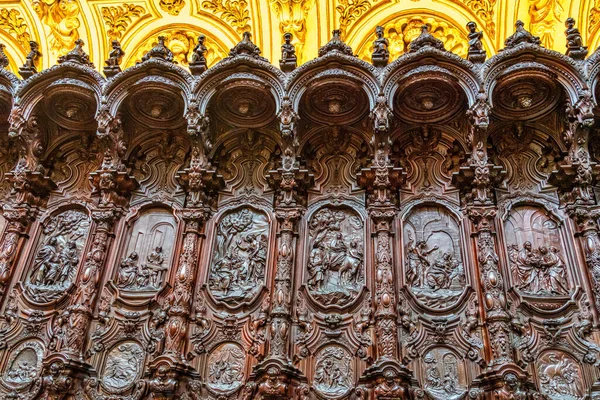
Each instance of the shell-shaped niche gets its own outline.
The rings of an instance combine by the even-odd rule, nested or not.
[[[135,222],[125,245],[125,252],[119,266],[115,281],[118,288],[127,292],[142,292],[155,291],[161,288],[163,284],[172,261],[173,250],[176,239],[177,223],[171,211],[159,208],[145,209]]]
[[[574,400],[583,398],[584,394],[582,371],[577,361],[567,354],[561,351],[549,350],[539,355],[537,371],[541,393],[547,396],[552,400]]]
[[[345,208],[324,207],[315,212],[310,219],[308,229],[309,236],[308,240],[307,285],[310,295],[319,303],[325,306],[335,305],[342,306],[354,301],[364,285],[364,238],[363,221],[355,211]]]
[[[232,305],[236,305],[253,299],[260,290],[264,283],[268,248],[269,220],[265,214],[249,207],[245,207],[225,214],[217,224],[212,258],[210,266],[209,287],[212,294],[216,299]]]
[[[455,218],[443,207],[429,205],[414,208],[404,221],[405,265],[405,273],[407,284],[414,295],[425,306],[438,309],[448,307],[456,302],[464,291],[466,284],[460,241],[460,228]]]
[[[464,365],[456,355],[450,349],[439,347],[429,350],[423,359],[424,379],[423,387],[430,398],[442,400],[457,400],[463,398],[467,390],[466,379],[466,373]]]
[[[88,234],[90,223],[90,219],[86,211],[73,209],[62,212],[51,217],[49,221],[43,226],[33,261],[25,280],[25,292],[28,297],[38,303],[46,303],[62,297],[71,286],[76,275],[77,269]]]
[[[12,350],[4,372],[2,376],[3,383],[11,387],[20,388],[30,385],[39,377],[42,367],[43,356],[44,350],[43,345],[35,341],[31,341],[22,343]]]
[[[507,248],[513,286],[520,292],[527,295],[542,296],[564,296],[569,294],[572,289],[572,285],[569,278],[563,244],[560,233],[560,228],[556,222],[548,216],[544,209],[534,206],[525,205],[512,208],[504,226],[504,231]]]
[[[313,386],[316,391],[325,398],[330,399],[337,399],[346,396],[354,386],[354,378],[353,357],[347,350],[342,347],[334,345],[323,347],[317,354],[315,360],[315,366],[313,380]]]
[[[113,347],[107,355],[102,376],[102,385],[108,390],[112,392],[121,392],[130,389],[141,376],[143,371],[144,351],[140,345],[136,342],[122,342]]]
[[[223,343],[214,349],[211,353],[208,360],[208,375],[207,384],[210,390],[220,393],[232,393],[240,388],[244,380],[244,370],[246,354],[240,345],[233,343]]]

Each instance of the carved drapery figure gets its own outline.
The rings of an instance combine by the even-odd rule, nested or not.
[[[328,208],[317,211],[311,218],[309,225],[309,250],[307,270],[308,274],[307,284],[310,292],[318,301],[325,305],[334,304],[346,304],[357,295],[364,281],[363,263],[364,259],[363,248],[363,224],[359,217],[351,211],[344,209]]]
[[[280,67],[282,71],[286,72],[290,72],[296,68],[297,63],[297,59],[295,46],[291,43],[292,39],[292,33],[284,33],[284,42],[281,47],[281,58],[279,62]]]
[[[378,67],[382,67],[388,64],[389,58],[389,51],[388,49],[389,43],[388,39],[383,36],[384,32],[383,27],[379,26],[376,29],[376,35],[377,37],[373,44],[374,48],[372,55],[372,62],[374,66]]]

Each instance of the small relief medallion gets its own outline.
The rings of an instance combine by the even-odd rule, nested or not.
[[[22,387],[31,384],[39,375],[42,367],[43,353],[43,348],[41,344],[37,342],[24,342],[11,352],[11,356],[7,364],[7,368],[3,376],[4,382],[11,386]]]
[[[546,213],[539,209],[534,207],[523,206],[512,209],[509,217],[505,224],[505,233],[508,246],[508,253],[512,276],[516,288],[523,293],[531,295],[547,296],[568,295],[571,287],[567,273],[567,266],[561,250],[562,246],[559,229],[556,223],[548,217]]]
[[[84,211],[74,210],[69,210],[54,216],[43,229],[43,236],[41,240],[30,272],[26,280],[25,287],[26,293],[34,300],[40,302],[48,302],[61,297],[70,286],[75,276],[90,224],[88,215]]]
[[[548,351],[540,356],[538,360],[538,372],[540,384],[540,391],[552,400],[574,400],[583,398],[584,394],[581,371],[578,363],[565,353],[558,351]]]
[[[269,225],[266,215],[249,208],[245,208],[227,215],[218,223],[209,279],[209,286],[212,293],[218,300],[237,303],[252,299],[263,285],[267,258]]]
[[[364,242],[362,221],[356,213],[347,209],[322,208],[312,217],[309,226],[309,243],[308,276],[307,286],[312,296],[323,305],[344,305],[354,300],[362,288],[364,281],[364,274],[363,270],[364,256],[363,252]]]
[[[144,357],[144,351],[138,343],[132,342],[128,342],[119,344],[110,351],[107,357],[102,381],[103,385],[110,389],[119,391],[126,389],[136,382],[139,378],[143,369],[142,364]]]
[[[444,348],[437,348],[428,352],[425,356],[423,360],[425,367],[425,380],[424,387],[429,396],[434,399],[445,400],[455,400],[463,398],[466,392],[465,377],[464,366],[458,360],[455,354],[449,350]]]
[[[242,384],[244,380],[244,375],[245,353],[239,345],[232,343],[224,343],[216,348],[211,354],[208,360],[208,385],[210,389],[220,392],[232,392],[238,389]]]
[[[317,355],[313,382],[315,390],[328,398],[338,398],[346,395],[354,387],[354,375],[352,363],[353,359],[352,355],[342,347],[336,346],[329,346],[322,349]]]
[[[460,246],[460,231],[456,221],[445,209],[438,207],[420,207],[411,212],[404,225],[404,233],[406,242],[405,255],[405,264],[407,284],[411,287],[414,294],[424,305],[436,308],[446,307],[455,302],[462,293],[466,284]]]

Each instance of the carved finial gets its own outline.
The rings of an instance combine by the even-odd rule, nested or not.
[[[524,29],[524,23],[520,20],[518,20],[515,25],[516,29],[515,33],[507,38],[505,42],[505,48],[512,48],[517,46],[523,43],[528,43],[540,46],[541,42],[540,38],[531,34],[531,33]]]
[[[588,53],[587,46],[583,45],[581,34],[578,28],[575,27],[575,20],[572,18],[568,18],[565,23],[566,28],[565,32],[566,38],[566,49],[567,47],[566,55],[576,60],[583,60]]]
[[[189,66],[192,75],[201,75],[207,68],[207,62],[205,54],[208,50],[204,43],[206,39],[205,35],[200,35],[197,40],[197,43],[193,50],[191,63],[190,61]]]
[[[296,68],[297,64],[297,59],[295,47],[291,42],[292,40],[292,34],[288,32],[284,34],[284,42],[281,47],[281,51],[282,55],[280,61],[279,60],[280,69],[285,72],[290,72]]]
[[[5,45],[0,43],[0,68],[7,68],[9,64],[9,62],[8,58],[4,52],[4,50],[6,47]]]
[[[375,31],[377,38],[373,43],[374,47],[372,54],[372,64],[377,67],[383,67],[387,65],[389,61],[389,51],[388,49],[389,43],[388,39],[384,37],[384,30],[382,26],[377,26]]]
[[[484,63],[486,56],[486,52],[483,47],[482,41],[483,35],[483,31],[477,31],[477,26],[475,22],[472,21],[467,24],[467,28],[469,29],[468,37],[469,41],[468,42],[469,46],[467,58],[470,61],[474,63]]]
[[[30,52],[27,54],[25,62],[23,66],[19,68],[19,72],[21,76],[25,79],[27,79],[37,73],[37,68],[36,70],[35,64],[38,58],[42,56],[41,52],[38,50],[39,46],[37,42],[33,41],[29,41],[30,48]]]
[[[445,50],[444,45],[442,41],[434,37],[429,31],[429,26],[424,24],[421,28],[421,34],[409,44],[409,52],[414,52],[426,47],[432,47],[443,51]]]
[[[157,45],[147,52],[142,58],[142,62],[148,61],[148,60],[156,58],[161,59],[168,62],[176,63],[173,58],[173,53],[166,47],[165,43],[166,37],[162,36],[159,36]]]
[[[234,47],[230,50],[229,55],[226,59],[230,59],[242,56],[250,57],[265,62],[269,62],[266,58],[262,57],[260,48],[254,44],[251,40],[251,36],[250,32],[244,32],[242,40]]]
[[[125,54],[121,47],[119,42],[116,39],[111,42],[112,46],[112,50],[109,54],[109,58],[105,62],[106,65],[103,70],[104,74],[109,78],[114,76],[120,72],[121,72],[120,64],[123,56]]]
[[[93,68],[95,66],[91,62],[88,56],[83,49],[84,43],[83,39],[79,39],[75,41],[75,47],[69,52],[65,55],[58,58],[58,63],[60,64],[66,62],[71,62],[86,65]]]
[[[341,32],[338,28],[332,32],[332,39],[326,44],[320,48],[318,53],[319,57],[321,57],[331,52],[337,52],[351,56],[354,56],[352,49],[346,43],[342,41],[341,36]]]

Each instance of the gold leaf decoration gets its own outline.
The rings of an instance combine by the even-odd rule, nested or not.
[[[29,49],[29,41],[31,40],[31,36],[27,31],[27,26],[24,20],[20,15],[19,10],[13,9],[0,9],[0,28],[4,29],[14,36],[24,49]]]
[[[185,5],[185,1],[183,0],[160,0],[159,4],[162,10],[173,16],[179,15],[179,14]]]
[[[200,32],[183,29],[176,29],[168,30],[161,31],[161,36],[165,36],[165,45],[172,51],[174,61],[178,64],[184,67],[188,67]],[[204,44],[207,48],[205,55],[209,67],[227,56],[228,50],[209,37],[208,36]],[[133,51],[131,56],[126,63],[126,67],[134,66],[136,62],[141,60],[144,54],[157,45],[158,41],[155,34],[152,37],[142,42],[142,44]]]
[[[63,55],[72,50],[75,46],[75,41],[79,39],[78,29],[80,25],[79,17],[80,11],[80,6],[77,0],[33,0],[32,3],[33,8],[44,25],[50,28],[50,34],[49,41],[51,50],[55,56]]]
[[[356,20],[368,10],[372,7],[372,3],[368,0],[339,0],[339,3],[336,7],[336,9],[340,15],[339,21],[340,23],[340,28],[342,35],[345,35],[348,27]]]
[[[308,12],[315,4],[315,0],[270,0],[271,9],[273,10],[279,19],[279,27],[282,34],[287,32],[293,34],[293,39],[292,43],[295,46],[297,58],[301,61],[303,48],[306,38],[306,17]]]
[[[554,48],[554,36],[558,22],[561,20],[561,15],[564,10],[562,3],[562,0],[529,0],[529,14],[531,19],[530,28],[532,34],[540,37],[542,45],[547,48]]]
[[[236,31],[241,34],[246,31],[250,31],[250,24],[249,26],[250,19],[248,7],[248,2],[245,0],[206,0],[201,3],[203,8],[210,11],[235,27]]]
[[[132,4],[126,4],[126,3],[120,6],[102,7],[102,16],[108,29],[107,33],[111,41],[112,40],[121,38],[134,18],[140,18],[145,13],[145,9],[141,6]]]
[[[591,34],[597,31],[600,25],[600,0],[595,0],[594,5],[590,10],[589,14],[589,18],[588,31]]]
[[[482,19],[485,23],[485,27],[490,35],[495,35],[494,8],[496,4],[496,0],[459,0],[464,4],[477,14],[476,15]]]

